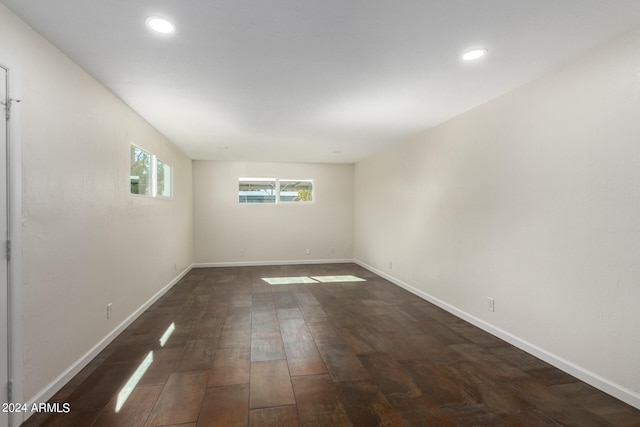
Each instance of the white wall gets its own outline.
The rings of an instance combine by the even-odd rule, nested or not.
[[[24,402],[37,397],[47,399],[47,392],[55,392],[56,380],[153,296],[192,264],[192,179],[191,160],[111,93],[0,4],[0,53],[12,57],[21,82],[18,126],[22,151],[22,231],[23,283],[19,285],[24,305],[15,307],[22,321],[20,337],[23,342],[24,366]],[[175,168],[175,196],[171,201],[129,196],[129,143],[134,143],[154,153]],[[105,306],[113,302],[113,317],[107,321]]]
[[[640,408],[640,173],[640,32],[635,32],[542,79],[466,113],[415,138],[358,163],[355,172],[355,259],[451,309],[531,350]],[[495,313],[487,311],[487,297],[495,297]]]
[[[353,165],[225,162],[209,161],[193,161],[194,196],[194,227],[195,263],[202,265],[255,264],[264,263],[309,262],[336,260],[353,260]],[[238,181],[239,177],[257,177],[301,179],[314,179],[314,203],[242,204],[238,203]]]

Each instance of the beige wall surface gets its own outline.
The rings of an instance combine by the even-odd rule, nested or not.
[[[19,131],[22,154],[22,233],[23,283],[19,286],[24,304],[15,308],[22,321],[20,335],[23,345],[24,382],[23,386],[25,402],[36,396],[160,290],[192,264],[192,179],[191,160],[111,93],[0,4],[0,54],[17,65],[13,71],[20,80]],[[129,195],[130,143],[143,147],[174,167],[174,199],[156,199]],[[113,304],[112,318],[107,320],[106,307],[109,302]]]
[[[355,178],[355,259],[473,318],[502,331],[579,371],[601,386],[617,393],[636,406],[640,405],[640,285],[640,32],[635,32],[542,79],[485,104],[423,134],[356,164]],[[495,312],[488,312],[487,297],[495,298]]]
[[[265,163],[194,161],[193,167],[194,185],[194,222],[195,264],[211,265],[248,264],[254,263],[311,262],[333,260],[351,260],[353,256],[353,165]],[[314,201],[310,203],[242,204],[238,203],[238,181],[239,177],[297,179],[314,179]]]

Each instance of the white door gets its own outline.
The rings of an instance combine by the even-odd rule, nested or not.
[[[0,110],[0,242],[1,247],[0,254],[0,406],[8,402],[8,356],[9,352],[8,339],[9,318],[8,313],[8,261],[6,255],[6,242],[8,238],[7,198],[8,194],[7,187],[7,130],[8,120],[6,110],[8,103],[8,71],[0,65],[0,100],[2,104]],[[4,407],[0,409],[0,427],[7,427],[9,423],[9,416],[7,412],[3,411]]]

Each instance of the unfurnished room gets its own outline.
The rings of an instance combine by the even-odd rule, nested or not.
[[[407,426],[640,426],[640,3],[636,0],[398,0],[168,1],[0,0],[0,189],[3,259],[0,274],[0,427]]]

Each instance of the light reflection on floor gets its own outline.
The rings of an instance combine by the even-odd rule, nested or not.
[[[153,361],[153,351],[150,351],[141,363],[122,389],[118,394],[115,412],[118,413],[125,403],[134,389],[149,367]]]
[[[305,276],[295,277],[285,277],[263,278],[261,279],[272,285],[289,284],[325,283],[346,282],[362,282],[367,280],[351,275],[341,275],[339,276],[315,276],[309,277]]]
[[[128,399],[130,395],[146,372],[153,361],[153,351],[150,351],[142,361],[138,367],[118,394],[115,411],[117,413],[119,412]],[[160,346],[163,347],[166,343],[175,329],[175,323],[172,322],[163,334],[159,340]]]

